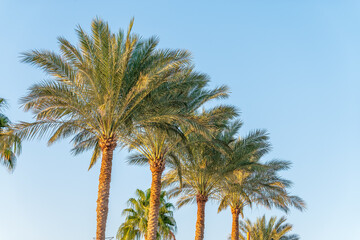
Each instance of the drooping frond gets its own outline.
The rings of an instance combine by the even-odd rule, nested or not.
[[[305,202],[300,197],[291,195],[288,191],[292,184],[291,181],[279,177],[278,171],[288,169],[290,163],[286,161],[277,160],[273,160],[263,164],[259,165],[254,168],[243,171],[236,171],[232,174],[222,179],[219,183],[219,190],[217,196],[218,201],[220,202],[218,211],[225,210],[228,206],[242,210],[246,206],[252,207],[254,205],[260,205],[269,208],[276,207],[286,212],[289,211],[289,207],[294,207],[300,210],[305,209]]]
[[[269,144],[265,142],[268,140],[265,132],[251,134],[243,139],[236,137],[240,128],[242,123],[237,120],[229,122],[225,117],[223,120],[225,124],[214,131],[212,138],[205,138],[201,135],[197,134],[191,134],[187,136],[187,142],[185,146],[179,145],[174,154],[180,163],[178,164],[172,163],[168,165],[173,169],[164,176],[163,181],[165,185],[170,187],[169,194],[170,197],[178,197],[177,205],[180,207],[186,204],[195,202],[197,196],[201,195],[205,196],[209,199],[218,199],[219,193],[222,187],[221,182],[235,171],[251,169],[257,162],[258,158],[261,154],[256,155],[258,151],[262,151],[267,148]],[[223,200],[220,208],[225,208],[228,200]]]
[[[9,171],[13,171],[16,163],[16,157],[20,154],[21,150],[21,138],[16,132],[13,126],[8,118],[3,114],[3,110],[8,107],[6,101],[2,98],[0,98],[0,163],[4,165]]]

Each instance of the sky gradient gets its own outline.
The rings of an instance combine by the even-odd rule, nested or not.
[[[281,174],[295,183],[291,193],[301,196],[307,203],[308,209],[302,213],[294,209],[288,216],[288,221],[294,225],[294,232],[300,235],[301,239],[352,240],[360,235],[359,221],[360,177],[359,170],[360,137],[360,30],[360,2],[356,0],[273,0],[210,1],[9,1],[0,0],[0,57],[1,75],[0,96],[8,100],[10,108],[6,113],[12,121],[32,120],[30,113],[24,113],[19,106],[19,98],[24,96],[29,86],[47,77],[38,69],[19,62],[20,53],[32,49],[48,49],[57,51],[57,36],[64,36],[73,43],[77,42],[74,29],[78,24],[88,31],[92,19],[97,16],[109,22],[114,33],[120,28],[126,29],[131,18],[135,17],[134,31],[145,37],[156,35],[160,37],[160,48],[183,48],[192,52],[196,69],[209,75],[212,79],[211,86],[228,85],[232,92],[231,97],[221,103],[233,104],[239,107],[244,125],[241,133],[246,134],[250,129],[265,128],[270,132],[273,151],[263,159],[268,160],[275,158],[293,161],[292,169]],[[90,152],[75,157],[70,154],[71,145],[66,140],[48,147],[45,140],[23,143],[23,150],[14,173],[10,175],[4,167],[0,167],[0,239],[15,240],[56,240],[69,239],[90,240],[95,236],[97,187],[98,183],[99,164],[87,172],[90,156]],[[123,219],[120,212],[125,208],[127,199],[134,196],[136,187],[145,190],[150,186],[150,170],[146,167],[130,166],[125,163],[128,153],[124,150],[115,153],[111,188],[107,235],[114,236]],[[231,218],[230,209],[217,215],[217,205],[211,201],[206,208],[205,240],[227,239],[231,229]],[[196,205],[188,205],[174,212],[178,225],[177,240],[194,239],[196,211]],[[244,213],[252,220],[264,214],[282,216],[281,212],[255,208]]]

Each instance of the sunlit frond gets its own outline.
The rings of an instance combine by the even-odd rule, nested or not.
[[[144,191],[137,189],[136,192],[136,198],[131,198],[127,201],[129,208],[123,209],[122,215],[126,217],[124,223],[119,227],[116,238],[119,240],[127,240],[142,239],[145,235],[147,231],[148,214],[149,210],[150,200],[150,189],[144,192]],[[176,222],[173,215],[174,206],[169,202],[165,191],[162,191],[160,195],[159,220],[159,227],[157,235],[157,239],[171,240],[175,239],[173,237],[177,230]]]
[[[3,114],[3,110],[8,106],[6,102],[3,98],[0,98],[0,164],[4,165],[9,171],[13,171],[16,164],[17,157],[21,151],[21,138],[16,132],[12,124],[8,118]]]
[[[252,223],[249,219],[240,222],[240,232],[241,230],[240,239],[242,240],[246,240],[246,235],[249,231],[251,239],[262,240],[300,240],[299,236],[295,234],[289,234],[293,227],[291,224],[286,223],[287,218],[282,217],[277,221],[277,217],[271,217],[268,222],[264,215],[263,217],[257,219],[255,223]]]

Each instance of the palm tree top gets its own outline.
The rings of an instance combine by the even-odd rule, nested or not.
[[[278,171],[285,170],[290,167],[290,162],[279,160],[271,160],[252,169],[243,171],[236,171],[222,179],[219,184],[219,190],[217,193],[217,199],[220,203],[218,209],[219,212],[230,206],[232,210],[236,210],[243,216],[243,209],[247,206],[260,205],[269,208],[275,207],[287,212],[289,211],[291,206],[296,208],[301,211],[305,209],[306,207],[304,200],[297,196],[291,195],[288,191],[292,184],[292,182],[279,176]]]
[[[159,41],[157,37],[152,37],[144,39],[131,32],[133,24],[132,20],[126,33],[120,30],[117,34],[112,33],[107,23],[98,18],[93,20],[91,28],[93,34],[89,35],[79,26],[76,30],[79,41],[77,46],[72,44],[64,38],[58,37],[60,53],[44,50],[32,50],[22,54],[22,61],[37,66],[50,76],[50,79],[34,84],[29,90],[28,94],[20,100],[25,111],[31,110],[34,114],[36,121],[32,123],[21,122],[18,127],[24,137],[29,138],[49,136],[49,144],[66,137],[73,136],[71,140],[74,144],[73,153],[77,154],[89,149],[94,149],[90,167],[94,164],[100,153],[101,146],[105,146],[119,144],[123,146],[127,144],[127,138],[133,131],[145,126],[153,126],[166,128],[175,121],[188,124],[196,128],[205,130],[197,119],[189,116],[189,109],[196,109],[206,101],[216,98],[227,96],[228,88],[224,86],[209,91],[203,88],[208,82],[208,76],[194,71],[191,61],[191,54],[185,50],[157,49]],[[193,98],[197,94],[203,98]]]
[[[262,240],[300,240],[299,236],[296,234],[288,234],[293,230],[293,225],[285,222],[287,221],[286,217],[282,217],[277,220],[277,217],[271,217],[267,222],[265,215],[262,217],[257,219],[255,223],[252,223],[249,219],[240,222],[240,229],[242,233],[240,236],[240,240],[246,240],[246,233],[249,232],[251,239]]]
[[[260,130],[251,132],[244,137],[238,137],[237,134],[242,125],[240,120],[228,121],[226,125],[214,132],[214,136],[212,140],[205,139],[200,135],[194,134],[189,136],[189,143],[186,149],[180,150],[178,154],[180,159],[182,159],[182,164],[178,167],[174,164],[171,171],[164,177],[164,184],[175,185],[170,191],[171,196],[175,196],[180,195],[178,207],[191,202],[195,202],[196,198],[200,196],[204,196],[208,199],[217,198],[217,194],[219,190],[219,182],[227,176],[237,170],[251,168],[255,160],[250,158],[249,156],[264,154],[269,147],[268,139],[266,131]],[[178,168],[180,168],[180,175]]]

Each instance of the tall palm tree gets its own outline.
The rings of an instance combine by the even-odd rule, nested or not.
[[[0,98],[0,161],[3,165],[7,167],[10,172],[14,169],[16,161],[16,155],[20,154],[21,148],[21,141],[18,135],[15,133],[10,121],[9,120],[3,113],[3,109],[7,107],[6,101],[2,98]]]
[[[204,240],[205,218],[205,205],[209,199],[215,199],[217,194],[219,183],[222,179],[235,170],[245,169],[249,168],[252,164],[248,159],[243,156],[233,157],[228,157],[228,144],[234,141],[233,137],[238,131],[241,126],[241,122],[235,121],[227,126],[227,128],[223,128],[214,133],[214,139],[210,140],[206,140],[201,136],[193,134],[188,137],[189,141],[186,149],[180,149],[177,154],[181,160],[180,175],[177,165],[172,165],[173,169],[166,174],[163,181],[167,185],[174,185],[170,192],[170,196],[180,196],[177,205],[181,207],[186,204],[197,202],[197,218],[196,225],[195,240]],[[262,131],[255,131],[246,136],[243,141],[241,150],[244,155],[254,151],[254,146],[263,145],[262,151],[267,151],[268,145],[266,132]]]
[[[217,106],[208,110],[203,110],[200,114],[198,110],[203,104],[213,99],[223,98],[227,96],[227,88],[224,86],[211,90],[204,89],[209,80],[205,75],[193,72],[186,76],[178,86],[174,87],[172,92],[161,95],[157,95],[158,98],[164,98],[159,102],[167,102],[171,99],[175,99],[180,98],[185,104],[181,108],[182,114],[191,114],[191,123],[189,126],[188,122],[174,122],[165,129],[157,127],[146,127],[133,132],[133,134],[128,135],[128,142],[131,142],[131,148],[138,152],[131,156],[130,161],[133,164],[149,164],[152,176],[148,231],[147,235],[150,240],[156,238],[156,233],[159,204],[159,196],[161,188],[161,179],[165,166],[168,161],[172,162],[178,166],[182,163],[175,158],[172,158],[174,149],[178,146],[183,144],[189,134],[199,133],[206,136],[222,122],[227,119],[237,115],[235,108],[231,106]]]
[[[176,98],[165,101],[157,96],[164,96],[174,90],[173,87],[180,86],[184,76],[191,75],[190,55],[187,51],[177,50],[157,50],[158,41],[156,37],[141,40],[139,36],[131,33],[133,20],[130,24],[127,33],[120,31],[116,34],[111,33],[108,24],[99,19],[95,19],[92,23],[92,34],[88,35],[80,26],[76,30],[79,41],[78,47],[61,37],[57,38],[60,45],[60,54],[44,50],[33,50],[22,55],[23,62],[29,63],[40,68],[50,75],[50,79],[33,85],[26,96],[21,99],[25,111],[32,110],[36,118],[35,122],[29,123],[23,122],[18,125],[22,136],[29,138],[42,137],[46,134],[50,134],[48,143],[51,144],[60,139],[71,136],[74,145],[73,153],[77,154],[92,148],[93,153],[90,163],[89,169],[95,164],[98,158],[102,156],[98,190],[97,209],[97,221],[96,240],[104,240],[107,217],[113,153],[116,147],[124,147],[128,145],[127,136],[146,127],[157,127],[165,129],[175,121],[180,121],[191,124],[193,118],[183,111],[182,106],[187,103]]]
[[[302,210],[305,206],[304,200],[296,196],[291,196],[286,190],[291,186],[291,182],[277,176],[277,172],[289,168],[289,162],[276,160],[273,160],[257,168],[250,171],[236,171],[232,174],[224,178],[219,184],[218,199],[220,203],[219,205],[218,212],[220,212],[230,206],[232,215],[232,227],[231,240],[239,240],[239,214],[244,218],[243,211],[246,206],[259,205],[269,208],[276,207],[288,212],[290,205]]]
[[[258,218],[256,222],[252,223],[248,218],[245,222],[240,222],[240,229],[242,233],[240,236],[240,240],[246,240],[246,235],[248,231],[250,234],[250,238],[256,240],[300,240],[299,236],[295,234],[287,234],[292,231],[293,225],[286,223],[286,217],[282,217],[277,221],[277,217],[271,217],[268,223],[264,215],[262,218]]]
[[[120,226],[116,238],[119,240],[140,240],[143,236],[147,240],[147,234],[148,222],[150,203],[150,188],[145,193],[137,188],[136,193],[137,199],[133,198],[128,200],[128,204],[129,208],[123,210],[123,215],[126,215],[126,219],[124,223]],[[175,240],[176,224],[173,214],[174,207],[172,203],[168,202],[165,190],[160,193],[160,203],[157,234],[156,240],[161,240],[159,239],[167,240]]]

